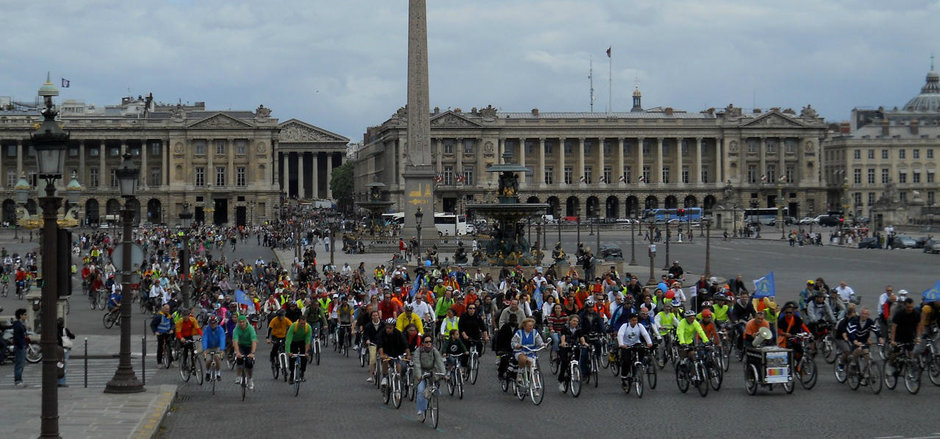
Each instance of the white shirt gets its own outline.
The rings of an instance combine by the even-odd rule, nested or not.
[[[855,294],[854,290],[849,286],[844,286],[844,287],[840,285],[835,288],[841,299],[843,301],[847,303],[851,301],[850,300]]]
[[[630,323],[624,323],[618,331],[618,342],[620,346],[633,346],[639,343],[641,337],[645,340],[646,344],[651,344],[652,342],[648,332],[643,325],[638,324],[632,327]]]
[[[413,312],[418,315],[421,320],[426,321],[431,320],[433,322],[435,315],[430,305],[422,300],[421,302],[415,301],[412,303],[413,307]]]

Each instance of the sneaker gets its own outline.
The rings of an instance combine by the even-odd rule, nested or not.
[[[69,387],[68,384],[64,384],[64,383],[62,384],[58,384],[58,387],[62,388],[66,388]]]
[[[19,381],[15,382],[15,387],[25,387],[25,385],[22,381]]]
[[[565,383],[559,383],[558,387],[560,392],[563,393],[567,392],[566,391],[566,387]]]
[[[211,378],[211,373],[207,372],[205,375],[205,381],[209,381]]]
[[[372,378],[371,376],[367,378],[366,382],[370,383],[374,383],[374,381],[373,376]]]
[[[221,380],[221,372],[219,371],[217,371],[216,375],[216,379],[219,380]]]
[[[893,365],[889,363],[889,364],[886,365],[885,369],[885,373],[888,375],[894,375],[895,373],[895,369]]]
[[[424,411],[418,411],[416,416],[418,421],[421,422],[423,422],[425,418],[425,415]]]
[[[241,383],[241,377],[236,377],[235,380],[235,384],[240,385]]]
[[[249,378],[248,381],[248,389],[250,390],[254,390],[254,388],[253,379]]]
[[[387,385],[387,378],[385,378],[383,377],[381,381],[381,386],[384,387]]]

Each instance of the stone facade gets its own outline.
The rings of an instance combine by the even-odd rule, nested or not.
[[[487,201],[495,193],[496,177],[486,172],[488,166],[501,162],[505,150],[511,152],[513,162],[530,167],[533,172],[520,178],[520,199],[548,203],[555,217],[622,218],[641,213],[644,208],[696,206],[712,209],[722,199],[729,182],[732,188],[730,200],[738,206],[776,207],[781,193],[792,214],[816,212],[823,207],[825,187],[820,179],[819,146],[826,133],[826,125],[809,106],[799,114],[791,110],[745,111],[735,107],[691,113],[664,107],[620,113],[592,113],[502,112],[490,106],[480,109],[431,112],[431,147],[437,179],[434,200],[435,211],[462,211],[465,203]],[[407,201],[404,186],[407,110],[401,109],[388,120],[367,130],[362,147],[356,152],[356,193],[365,193],[364,185],[374,181],[386,184],[399,212]],[[635,107],[639,107],[639,93],[635,93]]]

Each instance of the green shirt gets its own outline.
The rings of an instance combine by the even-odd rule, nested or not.
[[[305,346],[310,344],[312,337],[312,330],[310,326],[305,324],[302,330],[299,327],[298,323],[294,322],[287,331],[285,341],[285,346],[289,349],[295,338],[299,341],[303,340]]]
[[[239,324],[236,325],[233,331],[233,341],[241,346],[251,346],[252,343],[257,341],[257,336],[254,328],[250,324],[246,325],[246,329],[241,329]]]

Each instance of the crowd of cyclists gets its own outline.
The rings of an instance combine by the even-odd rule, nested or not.
[[[153,313],[151,329],[157,339],[157,362],[167,367],[194,347],[186,342],[201,336],[201,351],[206,361],[205,375],[221,378],[222,363],[237,365],[236,382],[254,388],[254,365],[260,344],[272,345],[268,361],[275,367],[280,352],[289,353],[288,382],[304,381],[309,360],[319,362],[319,346],[332,346],[341,353],[357,352],[367,381],[387,393],[414,394],[419,419],[425,418],[428,380],[454,378],[453,370],[475,383],[475,369],[487,349],[495,352],[498,380],[511,386],[523,385],[521,371],[538,367],[538,351],[545,345],[560,392],[572,391],[572,361],[583,382],[597,381],[597,368],[610,368],[626,391],[637,378],[634,363],[662,367],[671,362],[676,374],[691,374],[691,362],[703,348],[718,352],[728,361],[734,351],[739,361],[764,327],[775,337],[757,342],[794,350],[794,358],[823,352],[840,370],[864,349],[876,349],[885,362],[885,375],[896,373],[905,355],[920,358],[920,368],[940,384],[940,356],[936,356],[938,301],[918,303],[904,291],[886,287],[876,306],[862,307],[859,296],[844,282],[832,289],[820,278],[808,281],[798,300],[778,305],[772,297],[754,298],[739,274],[724,281],[714,278],[687,279],[677,260],[657,285],[644,285],[635,274],[619,273],[614,266],[585,279],[577,267],[526,268],[510,266],[489,274],[476,267],[381,264],[375,267],[318,264],[316,231],[332,220],[314,215],[297,224],[283,222],[248,228],[195,227],[138,229],[134,239],[144,247],[147,260],[140,268],[141,282],[132,286],[135,301],[143,312]],[[75,243],[82,262],[81,275],[86,294],[107,293],[109,309],[118,309],[123,291],[108,257],[117,239],[103,232],[80,235]],[[301,255],[283,267],[276,261],[235,259],[224,255],[246,238],[269,247],[284,248],[302,244]],[[390,377],[407,377],[404,388],[391,389]],[[184,287],[189,288],[192,307],[183,307]],[[801,333],[810,334],[811,344],[801,342]],[[299,376],[294,376],[294,361],[300,361]]]

